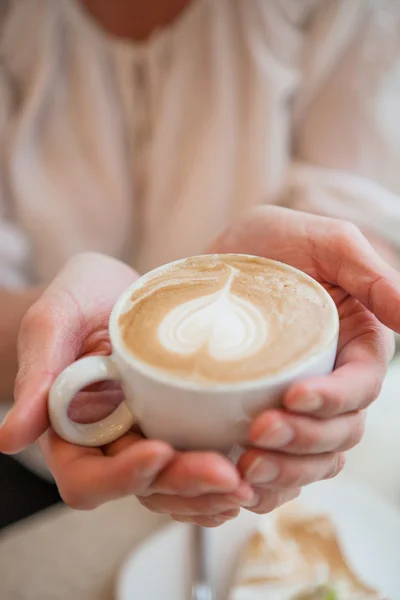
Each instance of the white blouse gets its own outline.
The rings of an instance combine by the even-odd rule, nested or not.
[[[203,251],[218,232],[246,208],[263,203],[273,203],[349,219],[400,248],[400,2],[396,0],[194,0],[169,27],[156,31],[146,43],[127,42],[106,35],[76,0],[0,0],[0,285],[13,288],[50,280],[72,254],[90,249],[122,258],[142,273],[164,262]]]

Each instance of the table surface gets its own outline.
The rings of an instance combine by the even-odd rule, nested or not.
[[[65,508],[50,508],[45,514],[31,518],[29,523],[20,523],[9,528],[0,538],[0,600],[114,600],[115,577],[121,564],[132,548],[147,536],[167,522],[167,518],[152,514],[131,498],[123,500],[111,503],[90,512],[80,512]]]
[[[111,503],[90,512],[79,512],[63,507],[52,508],[40,515],[8,528],[0,537],[0,600],[114,600],[115,580],[122,562],[133,548],[153,532],[168,522],[167,518],[148,512],[134,499],[129,498]],[[371,407],[364,440],[356,449],[350,452],[346,467],[347,475],[373,488],[400,509],[400,437],[397,432],[400,424],[400,403],[397,398],[400,385],[400,360],[390,370],[380,399]]]

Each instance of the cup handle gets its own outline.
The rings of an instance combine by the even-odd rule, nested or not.
[[[112,358],[105,356],[91,356],[79,360],[68,367],[60,374],[53,384],[49,392],[48,409],[50,421],[53,428],[61,438],[71,443],[83,446],[93,447],[105,445],[121,437],[133,426],[135,419],[124,400],[107,418],[90,424],[80,424],[73,421],[68,417],[68,409],[73,399],[77,393],[88,385],[105,380],[121,380],[119,372]]]

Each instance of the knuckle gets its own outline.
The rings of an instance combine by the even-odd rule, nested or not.
[[[305,472],[302,466],[302,461],[291,461],[289,465],[285,465],[285,461],[283,459],[282,463],[281,474],[279,482],[279,486],[281,486],[286,488],[291,487],[297,487],[303,485],[305,477]]]
[[[348,413],[351,410],[352,406],[350,399],[344,390],[339,391],[332,397],[331,406],[332,416]]]
[[[44,328],[49,328],[53,322],[52,316],[53,314],[53,310],[51,306],[44,307],[40,300],[28,309],[21,322],[19,335],[23,338],[30,337],[34,331],[38,331]]]
[[[365,415],[363,412],[358,415],[353,424],[349,433],[346,441],[341,450],[349,450],[354,447],[360,443],[363,437],[365,429]]]
[[[365,339],[371,353],[374,357],[374,363],[376,370],[376,384],[380,383],[387,369],[387,367],[395,352],[396,348],[396,340],[393,331],[384,326],[374,317],[370,317],[369,323],[364,326]]]
[[[334,228],[334,232],[338,241],[346,246],[353,243],[354,241],[359,239],[362,234],[360,230],[353,222],[345,220],[337,220]]]
[[[29,333],[37,318],[39,318],[42,313],[37,307],[38,303],[35,303],[30,307],[24,315],[21,322],[19,331],[21,336],[27,333]]]
[[[380,394],[382,386],[383,381],[383,377],[379,373],[375,374],[369,374],[369,382],[364,384],[363,390],[360,392],[360,396],[357,400],[357,404],[354,408],[354,410],[363,410],[367,408],[377,399]],[[345,413],[345,410],[341,411]]]
[[[363,404],[362,408],[366,408],[375,401],[378,397],[381,391],[383,381],[381,377],[376,376],[372,380],[370,386],[366,395],[365,401]]]
[[[343,453],[338,453],[333,456],[333,457],[332,461],[328,470],[326,474],[325,475],[324,479],[331,479],[335,477],[343,470],[345,463],[345,457]]]
[[[298,443],[299,447],[303,452],[308,454],[313,452],[317,452],[321,451],[323,440],[321,440],[321,437],[316,429],[317,428],[310,428],[302,432],[301,438],[299,435]]]
[[[339,393],[335,393],[330,395],[325,399],[324,410],[324,418],[330,418],[345,413],[349,411],[348,405],[348,401],[344,394]]]

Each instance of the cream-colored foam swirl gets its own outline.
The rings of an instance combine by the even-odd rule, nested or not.
[[[227,282],[222,289],[214,293],[191,300],[176,307],[164,317],[160,324],[158,331],[158,340],[166,350],[180,354],[192,354],[205,347],[212,359],[222,361],[238,360],[251,356],[267,343],[267,324],[261,311],[249,301],[232,293],[231,285],[236,273],[236,269],[231,268],[231,274]]]
[[[221,255],[189,258],[148,278],[130,297],[129,304],[119,320],[124,345],[133,356],[176,377],[200,382],[229,383],[258,379],[279,373],[322,348],[332,341],[337,324],[337,314],[325,291],[315,282],[289,267],[262,258]]]

